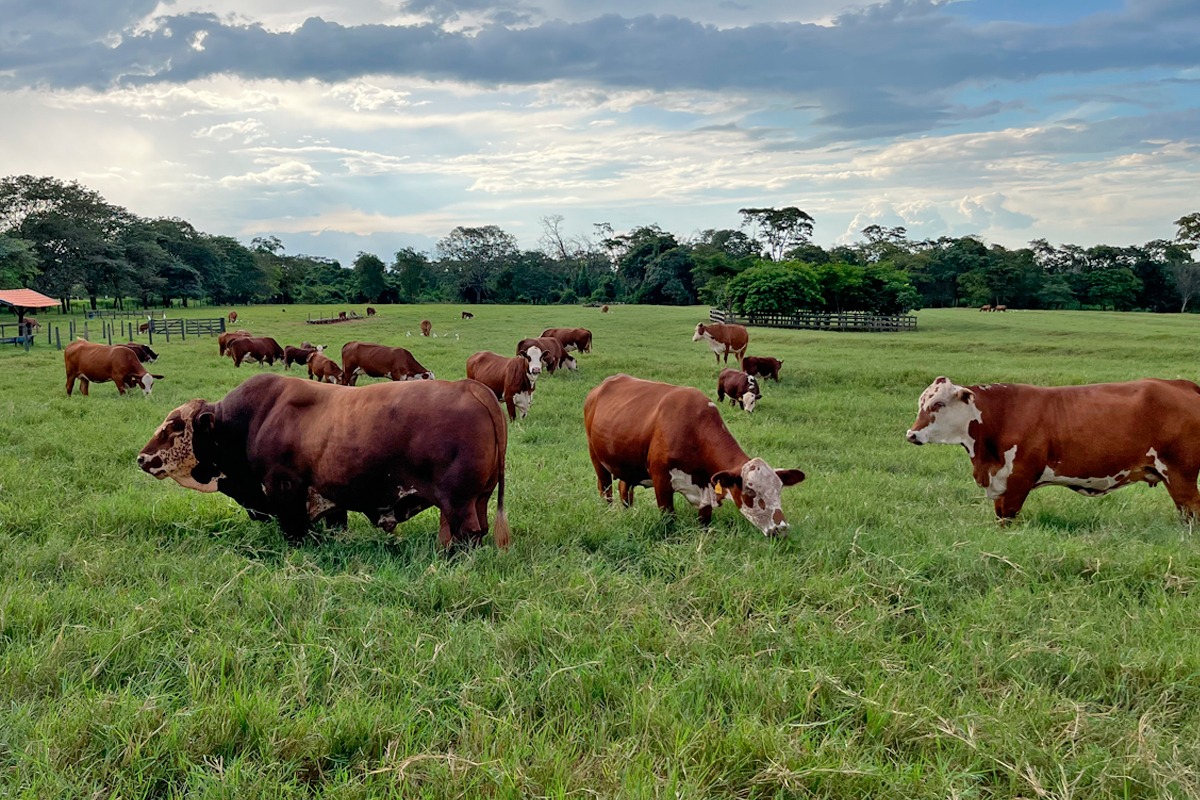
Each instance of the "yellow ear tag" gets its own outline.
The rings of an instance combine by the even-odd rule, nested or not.
[[[724,492],[723,484],[718,483],[714,485],[714,491],[715,495],[719,497],[723,496]]]

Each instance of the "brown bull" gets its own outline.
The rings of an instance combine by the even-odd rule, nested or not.
[[[479,381],[490,388],[498,399],[505,404],[510,420],[516,420],[519,411],[520,418],[526,417],[530,408],[536,384],[535,376],[530,373],[531,361],[529,355],[523,356],[505,357],[492,352],[483,351],[474,354],[466,361],[466,374],[468,378]]]
[[[374,378],[387,377],[393,381],[426,380],[434,379],[433,372],[424,368],[407,349],[400,347],[392,347],[375,344],[352,341],[346,343],[342,349],[342,385],[355,386],[359,376],[363,375]]]
[[[89,383],[113,381],[120,395],[125,395],[127,388],[140,388],[146,396],[150,395],[155,381],[163,379],[162,375],[148,373],[135,353],[124,345],[111,346],[91,343],[79,338],[64,349],[64,362],[66,373],[66,394],[71,397],[76,379],[80,381],[81,394],[89,396]]]

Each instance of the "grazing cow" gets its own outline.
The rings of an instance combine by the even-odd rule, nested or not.
[[[541,337],[550,337],[560,340],[565,350],[577,350],[581,352],[591,353],[592,332],[584,328],[549,328],[542,332]]]
[[[431,322],[427,319],[421,321],[420,326],[421,335],[429,338],[431,331],[432,327]]]
[[[29,316],[25,316],[23,319],[27,331],[31,332],[40,330],[41,326],[39,322],[35,317]]]
[[[359,375],[376,378],[387,377],[394,381],[423,380],[434,380],[434,373],[424,368],[407,349],[354,341],[346,343],[342,349],[342,385],[355,386]]]
[[[521,356],[507,357],[491,352],[483,351],[474,354],[466,360],[466,374],[469,379],[477,380],[487,386],[506,407],[510,420],[516,420],[518,410],[522,419],[528,414],[536,384],[530,372],[530,358]]]
[[[133,351],[141,363],[154,363],[157,359],[159,355],[147,345],[134,342],[127,342],[118,346],[126,347]]]
[[[151,326],[149,322],[139,324],[138,329],[138,333],[144,333],[148,332]]]
[[[239,329],[234,331],[226,332],[218,335],[219,355],[222,356],[226,355],[229,343],[235,339],[253,335],[248,331]]]
[[[343,372],[337,362],[327,357],[321,352],[313,351],[307,359],[308,375],[310,379],[315,379],[322,382],[337,383],[342,383]]]
[[[155,381],[163,379],[162,375],[148,373],[135,353],[124,345],[111,346],[91,343],[78,338],[64,349],[64,361],[66,372],[66,394],[71,397],[76,379],[80,381],[81,394],[88,397],[90,382],[115,382],[119,395],[126,395],[126,388],[140,388],[146,396],[150,395]]]
[[[284,368],[289,370],[291,363],[304,364],[313,353],[323,352],[327,345],[320,345],[314,346],[306,342],[299,347],[288,346],[283,349]]]
[[[273,366],[276,360],[282,360],[285,352],[275,339],[271,337],[242,336],[234,339],[227,344],[227,352],[233,360],[235,367],[239,367],[243,360],[249,359],[258,362],[260,366],[265,362]]]
[[[767,536],[785,533],[788,527],[781,506],[781,489],[804,480],[804,473],[797,469],[774,470],[761,458],[749,458],[729,432],[715,404],[697,389],[638,379],[624,374],[608,378],[588,394],[584,404],[584,419],[589,451],[601,494],[611,503],[613,478],[619,480],[621,501],[630,506],[635,485],[652,486],[661,511],[673,513],[673,493],[678,492],[699,509],[701,523],[710,524],[713,508],[729,496],[743,515]]]
[[[561,367],[570,370],[576,370],[578,365],[574,357],[568,354],[562,344],[556,339],[552,337],[525,338],[517,344],[516,355],[524,356],[529,355],[532,364],[536,360],[533,354],[535,349],[540,352],[540,361],[543,369],[552,374]]]
[[[376,308],[367,306],[366,313],[367,317],[372,317],[376,315]]]
[[[607,304],[602,306],[600,310],[601,310],[602,313],[609,313],[609,307]]]
[[[989,304],[985,304],[980,307],[979,312],[991,312],[995,309]]]
[[[745,326],[732,324],[698,323],[692,341],[707,341],[719,365],[722,354],[727,364],[729,354],[733,353],[739,362],[747,349],[749,336]]]
[[[468,311],[461,311],[461,319],[466,320],[470,319],[474,319],[474,314]]]
[[[1002,304],[994,306],[993,311],[998,312],[1007,312],[1007,306]]]
[[[221,491],[246,508],[252,519],[276,518],[289,541],[300,540],[316,520],[343,527],[349,511],[361,512],[375,525],[388,532],[426,508],[437,507],[441,515],[439,542],[445,548],[455,541],[477,543],[488,533],[487,505],[494,489],[498,498],[494,530],[495,544],[505,549],[511,534],[504,509],[507,424],[490,390],[474,381],[374,385],[353,390],[272,374],[259,374],[244,382],[216,404],[195,398],[171,412],[136,458],[141,469],[159,479],[170,477],[183,486],[203,492]]]
[[[228,313],[228,322],[231,324],[236,323],[238,319],[238,314],[235,310]]]
[[[756,375],[766,378],[772,378],[777,384],[779,381],[779,371],[784,361],[769,357],[743,356],[741,360],[742,370],[749,375]]]
[[[749,413],[753,412],[758,401],[761,397],[761,391],[757,379],[745,372],[726,367],[719,373],[717,394],[719,401],[723,401],[727,395],[734,406],[739,404]]]
[[[1163,483],[1181,513],[1200,517],[1200,496],[1196,484],[1200,466],[1200,386],[1185,380],[1144,379],[1130,382],[1054,387],[1013,384],[991,384],[962,387],[940,376],[920,395],[917,417],[905,437],[913,444],[939,443],[963,445],[970,458],[976,483],[985,489],[1001,521],[1016,517],[1031,490],[1043,486],[1063,486],[1088,496],[1098,496],[1134,482]]]

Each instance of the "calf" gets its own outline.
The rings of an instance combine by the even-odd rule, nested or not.
[[[574,357],[568,354],[560,342],[552,337],[525,338],[519,342],[516,351],[517,355],[530,355],[533,362],[532,355],[535,347],[540,354],[541,367],[551,374],[561,367],[571,370],[576,370],[578,365]]]
[[[376,315],[376,308],[368,306],[366,310],[366,314],[368,317],[372,317]]]
[[[159,355],[147,345],[134,342],[127,342],[118,346],[126,347],[134,352],[140,362],[145,363],[154,363],[157,359]]]
[[[470,356],[466,363],[466,374],[468,378],[479,381],[493,391],[497,398],[505,404],[510,420],[516,420],[518,410],[522,419],[528,414],[536,384],[530,372],[531,361],[528,356],[505,357],[492,352],[482,351]]]
[[[693,341],[706,341],[712,349],[718,364],[723,354],[726,363],[731,352],[736,359],[740,361],[744,355],[748,345],[749,336],[745,326],[729,324],[698,323],[694,332]]]
[[[461,319],[466,320],[470,319],[474,319],[474,314],[468,311],[461,311]]]
[[[281,360],[284,356],[283,349],[273,337],[262,337],[246,336],[233,339],[227,346],[227,351],[233,360],[235,367],[239,367],[243,360],[249,359],[258,362],[260,366],[265,362],[270,365],[274,364],[276,360]]]
[[[135,353],[129,348],[122,345],[112,346],[91,343],[79,338],[64,349],[64,361],[66,372],[66,394],[71,397],[76,379],[80,381],[81,394],[88,397],[90,382],[115,382],[119,395],[126,395],[126,388],[139,387],[147,397],[151,394],[154,381],[163,379],[162,375],[148,373]]]
[[[717,394],[719,401],[723,401],[727,395],[734,406],[741,404],[745,411],[752,413],[756,406],[757,401],[761,398],[761,391],[756,378],[742,371],[726,368],[719,374]]]
[[[236,311],[231,311],[228,315],[228,322],[231,324],[235,323],[238,319],[238,315]]]
[[[394,381],[423,380],[433,380],[435,374],[421,366],[407,349],[353,341],[345,344],[342,349],[343,385],[354,386],[360,374],[370,377],[387,377]]]
[[[749,375],[756,375],[766,378],[772,378],[775,382],[779,383],[779,371],[784,361],[778,359],[767,357],[743,356],[741,360],[742,370]]]
[[[549,328],[542,332],[541,337],[551,337],[559,340],[566,351],[574,349],[580,352],[591,352],[592,334],[590,330],[583,328]]]
[[[284,368],[289,369],[291,364],[303,364],[307,362],[311,354],[316,353],[323,352],[327,345],[322,345],[314,346],[304,342],[300,347],[286,346],[283,351]]]
[[[420,321],[420,330],[422,336],[429,337],[431,332],[432,327],[431,322],[427,319]]]
[[[343,372],[340,366],[321,352],[313,351],[307,359],[308,375],[310,379],[315,379],[321,382],[336,383],[342,383]]]
[[[939,377],[920,395],[917,418],[905,437],[913,444],[939,443],[963,445],[971,462],[975,481],[993,502],[996,516],[1004,521],[1016,517],[1032,489],[1044,486],[1063,486],[1088,496],[1102,495],[1134,482],[1163,483],[1179,511],[1190,517],[1200,516],[1200,494],[1197,490],[1197,477],[1200,472],[1200,386],[1185,380],[1146,379],[1128,382],[1056,387],[1015,384],[956,385],[946,377]]]
[[[602,306],[600,310],[601,310],[602,313],[609,313],[609,307],[607,304]]]
[[[611,503],[613,478],[619,479],[621,500],[626,506],[632,503],[634,486],[652,486],[658,506],[665,513],[673,513],[673,493],[678,492],[699,509],[701,523],[710,524],[713,508],[729,496],[742,514],[767,536],[784,534],[788,527],[781,506],[781,489],[804,480],[801,469],[774,469],[761,458],[750,458],[730,434],[715,404],[695,388],[642,380],[626,375],[614,375],[589,392],[584,404],[584,420],[588,447],[602,496]]]

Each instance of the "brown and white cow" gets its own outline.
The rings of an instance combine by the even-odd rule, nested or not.
[[[150,395],[155,381],[163,379],[162,375],[148,373],[135,353],[128,347],[121,345],[111,346],[93,343],[78,338],[64,349],[64,361],[66,373],[66,394],[71,397],[76,379],[80,381],[81,394],[88,397],[90,383],[115,382],[119,395],[125,395],[127,388],[140,388],[146,396]]]
[[[368,306],[366,309],[366,313],[367,317],[371,317],[375,316],[377,312],[375,308]]]
[[[333,360],[325,356],[322,352],[312,351],[307,360],[308,375],[310,379],[315,379],[322,382],[341,383],[343,374],[341,367]]]
[[[238,318],[238,314],[235,310],[228,313],[228,322],[232,324],[237,322]]]
[[[601,310],[602,313],[609,313],[610,310],[608,305],[607,304],[602,306],[600,310]]]
[[[674,492],[680,492],[698,510],[701,523],[709,524],[714,508],[729,496],[743,515],[767,536],[784,534],[788,527],[781,506],[781,489],[804,480],[801,469],[774,469],[761,458],[749,458],[729,432],[716,405],[698,389],[638,379],[627,375],[614,375],[589,392],[584,404],[584,421],[589,450],[601,494],[611,503],[613,478],[620,481],[619,493],[625,506],[632,503],[634,486],[652,486],[660,509],[672,514]]]
[[[577,370],[578,366],[576,359],[567,352],[560,341],[552,337],[535,337],[521,340],[517,346],[516,355],[531,357],[531,372],[538,375],[543,370],[552,374],[561,367],[570,370]],[[536,370],[532,368],[540,359],[541,368]],[[539,355],[535,357],[535,349]]]
[[[1200,387],[1190,381],[1149,379],[1128,382],[1056,387],[1009,384],[959,386],[940,376],[919,396],[918,417],[905,436],[913,444],[939,443],[963,445],[972,463],[974,480],[994,503],[995,514],[1004,521],[1016,517],[1031,490],[1044,486],[1063,486],[1088,496],[1099,496],[1134,482],[1163,483],[1181,513],[1200,516],[1200,496],[1196,484],[1200,466]]]
[[[312,345],[306,342],[299,347],[289,346],[284,347],[283,354],[284,368],[289,369],[291,364],[305,364],[313,353],[323,352],[327,345]]]
[[[219,355],[222,356],[226,355],[229,343],[235,339],[253,335],[249,331],[240,329],[218,334]]]
[[[432,329],[432,323],[427,319],[420,321],[420,327],[421,335],[425,337],[429,337]]]
[[[756,375],[765,378],[772,378],[777,384],[779,381],[779,374],[783,361],[775,358],[758,356],[743,356],[741,360],[742,370],[752,376]]]
[[[983,304],[979,309],[980,312],[991,312],[994,310],[992,305],[988,304]]]
[[[133,350],[138,359],[142,364],[155,362],[159,355],[147,345],[135,342],[129,342],[118,345]]]
[[[704,323],[698,323],[692,341],[706,341],[712,350],[719,364],[723,354],[726,363],[731,352],[739,362],[743,357],[748,346],[749,334],[744,326],[732,324]]]
[[[468,311],[461,311],[461,319],[465,320],[474,319],[474,314]]]
[[[510,420],[516,420],[519,411],[520,418],[526,418],[531,405],[536,385],[534,377],[530,372],[531,361],[528,356],[507,357],[488,351],[480,351],[467,358],[466,367],[467,378],[479,381],[490,388],[498,399],[505,404]]]
[[[478,543],[488,532],[487,506],[494,489],[498,498],[493,537],[498,547],[508,547],[510,534],[504,506],[507,424],[490,390],[475,381],[376,384],[353,390],[274,374],[257,374],[214,404],[198,398],[172,410],[137,457],[140,468],[158,479],[170,477],[184,487],[204,492],[220,491],[240,503],[256,521],[275,517],[288,540],[300,540],[316,520],[343,527],[349,511],[362,513],[377,526],[389,532],[424,509],[435,506],[442,514],[438,540],[444,548],[454,542]]]
[[[761,397],[761,391],[756,377],[749,375],[745,372],[728,368],[724,368],[719,375],[717,392],[719,401],[723,401],[728,395],[732,405],[740,405],[749,413],[753,412],[758,401]]]
[[[236,368],[245,360],[256,361],[261,366],[264,362],[273,366],[276,360],[282,360],[284,356],[284,350],[273,337],[264,337],[247,336],[234,338],[227,343],[227,352],[233,360]]]
[[[401,347],[392,347],[376,344],[353,341],[346,343],[342,349],[342,385],[355,386],[358,378],[363,375],[374,378],[387,377],[393,381],[430,380],[434,379],[434,373],[420,365],[410,351]]]
[[[575,350],[586,353],[591,353],[592,332],[584,328],[548,328],[542,332],[541,337],[551,337],[559,340],[566,351]]]
[[[26,315],[23,320],[24,324],[29,332],[39,331],[42,327],[38,320],[34,317]]]

